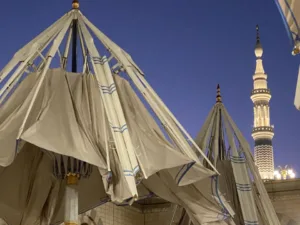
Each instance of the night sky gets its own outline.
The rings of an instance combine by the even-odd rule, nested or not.
[[[255,27],[258,23],[260,27],[261,39],[264,50],[263,60],[265,70],[268,75],[268,85],[272,92],[271,107],[271,122],[275,127],[275,135],[273,141],[275,160],[275,165],[291,165],[300,175],[300,166],[299,162],[300,154],[300,112],[295,109],[293,103],[300,58],[291,56],[292,45],[289,40],[278,10],[273,0],[266,1],[258,0],[220,0],[210,1],[188,0],[154,0],[150,1],[140,0],[81,0],[81,11],[99,28],[115,42],[127,51],[146,74],[146,78],[171,110],[194,138],[200,129],[209,111],[215,103],[216,85],[220,84],[224,103],[232,117],[253,147],[253,141],[251,135],[253,120],[253,110],[250,95],[253,85],[252,77],[255,67],[254,49],[256,32]],[[71,8],[71,0],[54,0],[50,1],[32,0],[1,1],[0,26],[0,68],[3,68],[16,51],[59,18]]]

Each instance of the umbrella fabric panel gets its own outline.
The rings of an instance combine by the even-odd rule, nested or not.
[[[9,224],[13,225],[17,224],[21,225],[34,224],[38,225],[43,224],[48,224],[49,220],[55,223],[63,220],[64,212],[64,203],[65,183],[58,180],[53,176],[53,164],[52,160],[45,151],[31,144],[26,143],[20,152],[17,156],[14,162],[8,167],[0,167],[0,177],[1,181],[0,194],[0,218],[3,218]],[[82,197],[79,202],[79,211],[84,212],[97,206],[103,199],[107,197],[103,186],[101,176],[95,167],[89,179],[84,179],[80,181],[77,188]]]
[[[45,96],[44,101],[48,103],[43,107],[39,118],[34,124],[21,135],[21,138],[26,141],[55,153],[72,157],[96,166],[102,168],[106,168],[106,164],[99,151],[78,121],[76,117],[76,109],[73,105],[72,96],[70,92],[70,88],[64,73],[61,69],[49,70],[44,83],[46,88],[40,92],[50,93]]]
[[[13,161],[17,151],[20,149],[21,143],[17,141],[18,132],[30,103],[30,100],[36,90],[36,74],[33,74],[27,78],[23,85],[17,88],[17,89],[11,97],[11,101],[6,102],[5,104],[0,107],[0,166],[6,166],[10,165]],[[36,104],[34,104],[32,112],[29,117],[27,125],[24,127],[26,128],[32,123],[34,123],[39,115],[41,107],[39,106],[43,105],[44,93],[41,93],[36,100]]]
[[[197,182],[197,183],[180,187],[177,185],[171,175],[167,171],[163,171],[152,176],[148,179],[143,181],[143,184],[150,190],[158,196],[175,204],[177,204],[185,208],[189,212],[190,218],[194,221],[194,225],[216,222],[225,220],[232,221],[226,218],[222,212],[222,208],[213,196],[212,189],[211,185],[212,185],[211,179],[209,178],[202,182]],[[224,224],[228,224],[227,222]]]
[[[299,38],[300,13],[300,2],[296,0],[275,0],[276,3],[280,11],[290,38],[294,41]]]
[[[131,135],[136,154],[144,174],[148,177],[157,172],[164,169],[175,167],[192,162],[192,160],[173,147],[164,137],[155,121],[132,89],[128,82],[118,76],[115,77],[117,87],[128,125],[129,131]]]

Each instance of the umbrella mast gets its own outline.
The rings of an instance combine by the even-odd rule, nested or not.
[[[79,168],[77,168],[77,172],[71,171],[67,171],[66,175],[66,179],[65,202],[65,209],[64,224],[67,225],[78,225],[78,192],[77,188],[78,182],[80,177]],[[77,72],[77,29],[78,20],[73,18],[72,27],[72,72],[75,73]],[[79,4],[78,0],[73,0],[72,5],[73,10],[78,10],[79,8]],[[73,161],[75,164],[80,165],[83,163],[80,160],[74,159],[70,157],[66,157],[68,161]]]
[[[72,72],[76,73],[77,71],[77,32],[78,26],[77,28],[78,21],[77,19],[73,19],[72,28]],[[72,4],[72,8],[75,10],[78,10],[79,8],[79,4],[78,0],[73,0]]]

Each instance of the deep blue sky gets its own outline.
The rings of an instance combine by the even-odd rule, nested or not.
[[[165,102],[191,134],[193,138],[198,132],[215,101],[215,91],[217,83],[220,83],[224,102],[229,112],[252,146],[251,132],[253,121],[253,112],[250,94],[252,87],[252,77],[255,67],[254,47],[255,43],[255,25],[259,23],[261,32],[261,39],[264,50],[263,58],[265,70],[268,75],[268,84],[272,91],[271,108],[271,122],[275,125],[274,148],[276,165],[283,165],[288,164],[295,168],[300,175],[300,166],[299,162],[300,154],[300,114],[293,105],[294,94],[300,58],[291,56],[291,47],[279,13],[273,0],[264,1],[260,0],[220,0],[210,1],[188,0],[153,0],[149,1],[133,0],[81,0],[81,10],[91,21],[114,41],[131,54],[133,58],[146,74],[146,78]],[[54,0],[50,1],[32,0],[13,0],[1,2],[0,27],[0,69],[4,66],[17,50],[70,9],[71,0]]]

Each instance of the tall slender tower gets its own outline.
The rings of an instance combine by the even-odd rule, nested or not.
[[[256,29],[257,34],[256,39],[255,53],[256,57],[256,66],[255,73],[253,76],[253,80],[254,86],[251,95],[251,99],[254,105],[254,123],[252,132],[252,136],[255,142],[254,157],[255,155],[255,162],[259,170],[262,179],[274,179],[274,159],[273,154],[272,139],[274,135],[273,126],[274,125],[270,125],[270,111],[269,102],[271,98],[271,93],[267,86],[267,75],[264,70],[262,60],[263,50],[262,46],[260,42],[259,29],[257,24]]]

